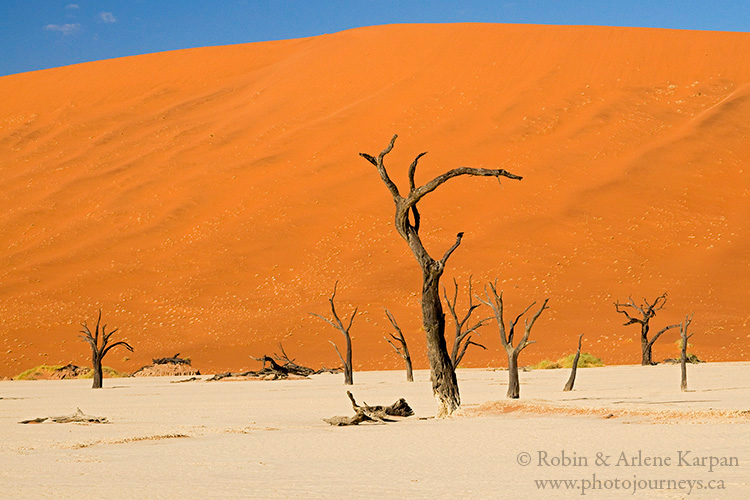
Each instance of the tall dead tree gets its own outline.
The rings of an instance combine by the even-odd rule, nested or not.
[[[518,372],[518,359],[520,352],[536,341],[528,341],[530,332],[535,323],[544,310],[548,309],[547,304],[550,299],[545,299],[540,309],[525,321],[523,338],[514,346],[513,344],[516,324],[536,303],[535,301],[513,320],[509,324],[508,330],[506,330],[503,314],[503,304],[502,291],[498,295],[495,283],[489,283],[485,288],[486,301],[478,297],[479,300],[493,309],[500,334],[502,345],[506,352],[508,359],[509,384],[506,397],[515,399],[520,397],[520,386]]]
[[[387,309],[384,310],[390,322],[398,335],[394,335],[393,333],[389,333],[392,340],[387,337],[385,337],[388,342],[394,349],[399,356],[405,361],[406,367],[406,375],[407,381],[412,382],[413,380],[413,373],[412,362],[405,338],[392,313]],[[399,342],[400,346],[396,346],[393,341]]]
[[[472,279],[470,276],[468,289],[469,303],[469,307],[462,319],[459,319],[456,308],[458,297],[458,284],[454,277],[454,290],[452,302],[448,295],[445,286],[443,288],[443,293],[447,307],[453,320],[455,331],[453,346],[450,357],[453,367],[457,369],[468,348],[471,344],[486,350],[485,346],[473,341],[471,337],[480,327],[484,326],[492,317],[483,318],[473,325],[470,326],[469,321],[475,310],[482,305],[473,303]]]
[[[688,327],[692,321],[693,314],[689,316],[686,315],[684,322],[680,324],[681,346],[681,356],[680,360],[681,366],[681,391],[683,392],[687,391],[687,347],[689,338],[693,336],[693,334],[687,335]]]
[[[354,317],[356,316],[358,308],[355,308],[350,318],[346,327],[343,324],[336,311],[334,301],[337,290],[338,281],[336,281],[332,295],[329,299],[331,310],[333,317],[333,321],[315,313],[308,313],[311,315],[319,318],[325,321],[338,330],[344,335],[346,344],[346,358],[343,357],[337,345],[333,342],[329,341],[334,347],[342,363],[345,378],[344,385],[353,385],[352,352],[352,346],[350,332]]]
[[[577,372],[578,363],[580,358],[581,350],[581,346],[582,338],[584,334],[580,333],[578,341],[578,346],[577,351],[572,364],[570,376],[564,387],[563,392],[572,391],[574,385]]]
[[[422,271],[423,280],[421,302],[423,327],[425,332],[433,393],[438,402],[438,417],[450,416],[460,405],[460,396],[454,368],[447,350],[445,338],[445,317],[442,307],[439,291],[440,279],[443,273],[448,259],[461,243],[463,233],[459,232],[453,245],[438,259],[432,258],[423,245],[419,233],[421,218],[416,205],[420,200],[450,179],[464,175],[494,177],[499,180],[501,176],[518,180],[522,178],[501,169],[491,169],[461,167],[450,170],[421,186],[416,186],[415,177],[418,160],[427,153],[420,153],[409,166],[407,175],[409,186],[408,192],[404,197],[389,176],[384,163],[384,158],[393,148],[397,135],[394,134],[388,146],[375,157],[365,153],[359,154],[375,166],[382,180],[392,196],[395,207],[395,226],[398,233],[407,243]]]
[[[100,308],[98,313],[98,317],[94,332],[91,332],[86,322],[82,323],[83,328],[79,337],[90,345],[92,352],[92,362],[94,374],[92,388],[102,388],[103,376],[102,360],[107,353],[113,348],[119,346],[123,346],[131,352],[133,352],[133,348],[125,341],[118,341],[111,344],[112,335],[119,330],[116,328],[108,333],[106,331],[106,323],[100,328],[102,312]]]
[[[660,310],[665,306],[667,299],[667,295],[665,292],[650,303],[644,297],[642,305],[638,306],[630,296],[625,303],[615,302],[616,311],[626,316],[628,321],[622,325],[627,326],[633,324],[639,324],[641,329],[642,366],[657,364],[652,359],[652,346],[661,335],[670,329],[679,327],[680,323],[667,326],[659,331],[649,339],[648,335],[650,328],[649,322],[656,314]]]

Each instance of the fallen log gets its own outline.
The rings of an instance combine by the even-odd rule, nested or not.
[[[361,405],[358,404],[350,391],[347,391],[347,395],[351,401],[355,414],[353,417],[336,416],[323,420],[331,425],[338,426],[357,425],[364,422],[385,423],[397,421],[387,417],[389,416],[407,417],[415,414],[404,398],[401,398],[393,404],[389,406],[370,406],[365,402]]]
[[[74,414],[54,417],[39,417],[39,418],[21,421],[19,423],[24,424],[53,423],[82,423],[86,424],[97,423],[108,423],[108,419],[105,417],[97,417],[84,414],[80,408],[77,408],[77,410]]]
[[[308,378],[311,375],[323,373],[336,373],[341,371],[341,368],[329,369],[324,367],[317,371],[310,368],[298,365],[293,360],[289,358],[280,343],[279,345],[282,355],[277,355],[271,356],[265,355],[259,358],[252,358],[263,363],[262,369],[255,371],[249,371],[237,373],[233,372],[227,372],[215,375],[205,381],[217,381],[229,378],[233,379],[254,378],[265,380],[294,379]],[[277,361],[283,362],[283,365],[278,363]]]

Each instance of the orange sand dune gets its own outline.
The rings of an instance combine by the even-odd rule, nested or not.
[[[339,362],[328,340],[341,341],[341,335],[308,312],[326,314],[333,283],[340,279],[337,305],[343,316],[360,307],[353,329],[355,369],[399,369],[402,364],[382,337],[389,331],[383,308],[393,310],[413,348],[417,366],[426,366],[419,317],[420,271],[391,224],[393,203],[373,168],[358,153],[378,153],[396,132],[400,136],[387,161],[394,179],[404,187],[407,164],[422,150],[418,183],[458,165],[508,169],[524,180],[458,179],[427,197],[422,206],[424,241],[433,255],[442,255],[461,230],[467,235],[449,263],[445,283],[456,277],[463,288],[472,274],[477,293],[488,280],[498,279],[511,315],[532,301],[550,297],[550,306],[531,334],[539,342],[523,352],[522,364],[571,353],[579,333],[585,332],[584,349],[613,364],[640,361],[637,326],[623,327],[613,301],[669,293],[669,302],[654,320],[657,329],[695,312],[693,352],[709,360],[750,360],[748,295],[750,255],[750,145],[750,34],[597,27],[461,24],[377,26],[306,39],[178,51],[96,62],[0,78],[0,247],[0,376],[43,363],[87,363],[88,347],[76,338],[80,321],[94,321],[97,308],[135,346],[135,353],[112,351],[105,364],[132,371],[150,360],[179,352],[204,372],[257,367],[250,357],[272,352],[279,340],[301,364],[334,366]],[[504,365],[496,329],[492,324],[479,331],[488,351],[470,350],[465,366]],[[657,344],[656,359],[677,355],[674,329]]]

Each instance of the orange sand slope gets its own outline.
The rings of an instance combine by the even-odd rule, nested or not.
[[[180,352],[205,372],[258,366],[250,357],[272,352],[279,340],[299,363],[316,366],[339,364],[328,340],[341,341],[341,335],[308,312],[326,314],[333,283],[340,279],[337,307],[343,316],[360,307],[353,329],[355,369],[398,369],[403,364],[383,339],[389,327],[382,308],[393,310],[412,346],[418,366],[425,366],[424,341],[419,330],[420,273],[408,249],[392,228],[393,201],[374,170],[358,153],[378,153],[396,132],[400,136],[386,163],[402,187],[409,162],[425,149],[416,180],[421,183],[456,165],[506,169],[524,177],[522,182],[460,177],[424,200],[422,230],[428,250],[440,257],[463,230],[466,238],[449,262],[445,283],[457,278],[462,289],[473,274],[476,291],[496,277],[512,316],[532,301],[550,297],[550,306],[531,334],[539,342],[523,352],[524,364],[573,352],[578,334],[585,331],[584,348],[611,364],[640,361],[637,326],[623,327],[612,302],[669,293],[667,307],[652,321],[658,329],[694,311],[692,351],[709,360],[750,360],[748,298],[750,183],[750,84],[750,34],[596,27],[463,24],[381,26],[298,40],[187,50],[96,62],[0,78],[0,246],[0,376],[43,363],[86,363],[89,349],[76,337],[80,321],[94,321],[98,307],[137,351],[113,351],[104,364],[131,371],[155,358]],[[479,331],[488,351],[470,350],[466,366],[504,365],[494,324]],[[655,359],[677,355],[674,329],[656,345]]]

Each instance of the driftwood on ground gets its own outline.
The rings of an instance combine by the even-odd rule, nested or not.
[[[263,368],[256,371],[249,371],[237,373],[233,372],[227,372],[215,375],[206,381],[216,381],[228,378],[257,378],[265,380],[273,380],[293,378],[306,378],[312,375],[324,373],[339,373],[343,370],[340,368],[329,369],[324,367],[318,370],[296,364],[294,359],[289,358],[284,349],[282,344],[279,343],[281,354],[275,354],[272,356],[265,355],[259,358],[252,358],[263,363]],[[280,364],[276,361],[278,361],[284,364]]]
[[[353,417],[336,416],[323,420],[331,425],[338,426],[357,425],[363,422],[371,422],[380,423],[395,422],[395,420],[386,417],[390,416],[407,417],[413,415],[413,411],[404,398],[400,399],[390,406],[369,406],[364,401],[362,405],[358,404],[350,391],[347,391],[347,395],[351,401],[355,414]]]
[[[105,417],[97,417],[84,414],[80,408],[77,408],[77,410],[74,414],[54,417],[39,417],[39,418],[21,421],[18,423],[25,424],[52,423],[83,423],[87,424],[94,423],[108,423],[108,419]]]

